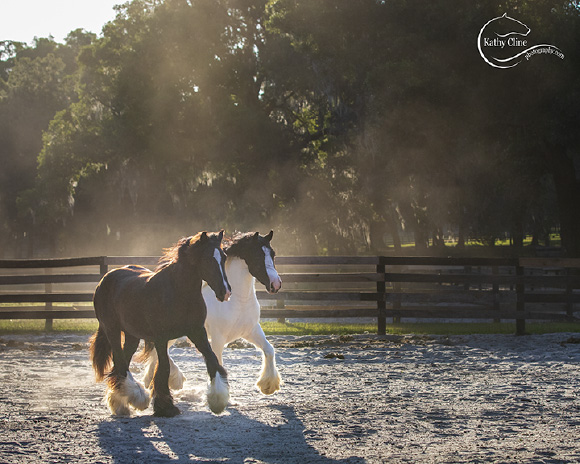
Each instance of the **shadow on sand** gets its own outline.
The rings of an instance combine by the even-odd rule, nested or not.
[[[298,419],[293,407],[282,405],[271,405],[270,408],[280,412],[282,424],[271,426],[247,417],[238,412],[233,406],[229,408],[226,415],[216,417],[208,412],[187,411],[181,416],[169,419],[150,416],[143,416],[105,420],[99,426],[99,440],[102,450],[113,458],[113,462],[121,464],[139,462],[155,463],[176,462],[277,463],[364,463],[363,459],[352,457],[341,460],[333,460],[320,455],[305,439],[303,423]]]

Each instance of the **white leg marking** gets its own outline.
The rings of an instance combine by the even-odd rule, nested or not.
[[[173,390],[180,390],[183,388],[186,378],[179,368],[170,357],[170,366],[169,387]],[[155,370],[158,360],[157,352],[154,348],[150,353],[149,358],[147,361],[145,376],[143,378],[143,382],[147,389],[150,386],[153,379]],[[170,341],[170,346],[176,341]]]
[[[175,390],[182,390],[186,378],[179,368],[174,362],[171,358],[169,358],[170,362],[170,368],[169,385],[170,389]]]
[[[210,343],[212,350],[216,356],[218,361],[219,365],[223,366],[223,354],[224,348],[226,344],[223,337],[219,334],[209,334],[211,339]]]
[[[219,414],[223,412],[227,406],[229,401],[229,388],[227,383],[218,372],[215,377],[210,383],[207,394],[208,405],[214,414]]]
[[[105,396],[105,400],[112,414],[118,416],[130,415],[131,411],[130,407],[131,405],[137,409],[142,410],[146,409],[150,403],[150,399],[149,395],[141,384],[134,380],[129,371],[126,378],[122,380],[118,388],[113,390],[108,388]]]
[[[145,375],[143,378],[143,383],[147,389],[149,388],[153,379],[155,370],[158,360],[157,352],[154,348],[150,353],[147,362]]]
[[[127,377],[123,383],[123,387],[126,395],[128,399],[128,403],[134,407],[139,410],[144,410],[149,406],[150,402],[150,396],[141,384],[134,379],[130,372],[128,372]]]
[[[262,368],[259,379],[256,384],[262,393],[268,395],[272,394],[279,390],[280,390],[281,378],[276,366],[274,349],[270,343],[268,342],[260,325],[259,324],[253,329],[252,334],[245,338],[263,351],[262,364]]]
[[[104,400],[112,414],[115,416],[126,416],[130,415],[131,411],[127,402],[127,398],[120,394],[119,390],[115,389],[115,390],[108,388],[107,389]]]

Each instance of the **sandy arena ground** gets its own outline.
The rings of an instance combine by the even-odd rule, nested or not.
[[[285,382],[282,391],[266,398],[254,386],[260,367],[260,353],[252,348],[227,349],[223,358],[229,373],[232,401],[225,414],[213,416],[204,402],[206,371],[198,352],[188,346],[174,347],[171,354],[188,377],[185,390],[175,398],[182,415],[169,419],[152,417],[152,408],[132,417],[112,418],[102,403],[104,386],[94,382],[87,351],[88,335],[0,336],[0,463],[154,463],[177,462],[277,463],[362,463],[531,462],[535,463],[580,462],[580,333],[518,337],[498,335],[440,337],[436,336],[270,337],[277,348],[278,366]],[[140,365],[135,366],[136,377],[141,377]]]

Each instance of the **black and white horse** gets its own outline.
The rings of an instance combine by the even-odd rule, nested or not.
[[[270,244],[273,236],[273,230],[267,236],[260,236],[258,232],[241,234],[236,234],[224,247],[227,257],[225,268],[232,288],[232,295],[229,301],[220,302],[216,300],[213,290],[205,285],[202,291],[208,310],[205,326],[211,341],[212,348],[221,364],[224,347],[229,343],[241,337],[263,351],[262,370],[257,385],[262,393],[271,394],[280,389],[281,378],[276,367],[274,349],[265,336],[259,323],[260,315],[260,305],[256,296],[255,283],[256,279],[263,284],[268,292],[275,293],[281,289],[281,281],[274,264],[275,253]],[[185,377],[171,359],[170,388],[177,390],[182,388]],[[151,381],[157,361],[157,356],[154,350],[150,352],[144,380],[146,386]]]
[[[140,410],[146,409],[150,401],[148,392],[134,379],[129,371],[129,365],[141,339],[152,342],[160,354],[152,382],[152,396],[155,415],[170,417],[179,414],[179,409],[174,405],[169,386],[170,363],[167,354],[168,341],[186,335],[204,356],[210,380],[208,403],[212,411],[217,414],[224,410],[229,400],[229,391],[226,372],[210,346],[205,328],[207,309],[201,290],[203,280],[209,284],[218,300],[227,301],[232,293],[224,267],[226,258],[221,246],[223,231],[213,234],[202,232],[192,237],[182,239],[173,247],[166,250],[157,269],[153,272],[141,266],[128,266],[110,271],[102,279],[95,291],[93,302],[99,326],[91,340],[90,353],[97,381],[107,378],[107,389],[106,400],[112,413],[116,415],[130,414],[130,406]]]

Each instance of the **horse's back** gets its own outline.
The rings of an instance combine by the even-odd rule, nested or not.
[[[145,279],[152,274],[150,270],[144,267],[135,265],[130,265],[115,269],[114,269],[105,274],[98,285],[95,294],[102,289],[112,287],[114,288],[128,285],[141,287],[145,283]]]
[[[112,270],[105,274],[95,289],[93,300],[96,314],[99,319],[107,312],[113,311],[116,303],[128,299],[137,298],[144,288],[147,278],[151,275],[151,271],[141,266],[132,265]]]

